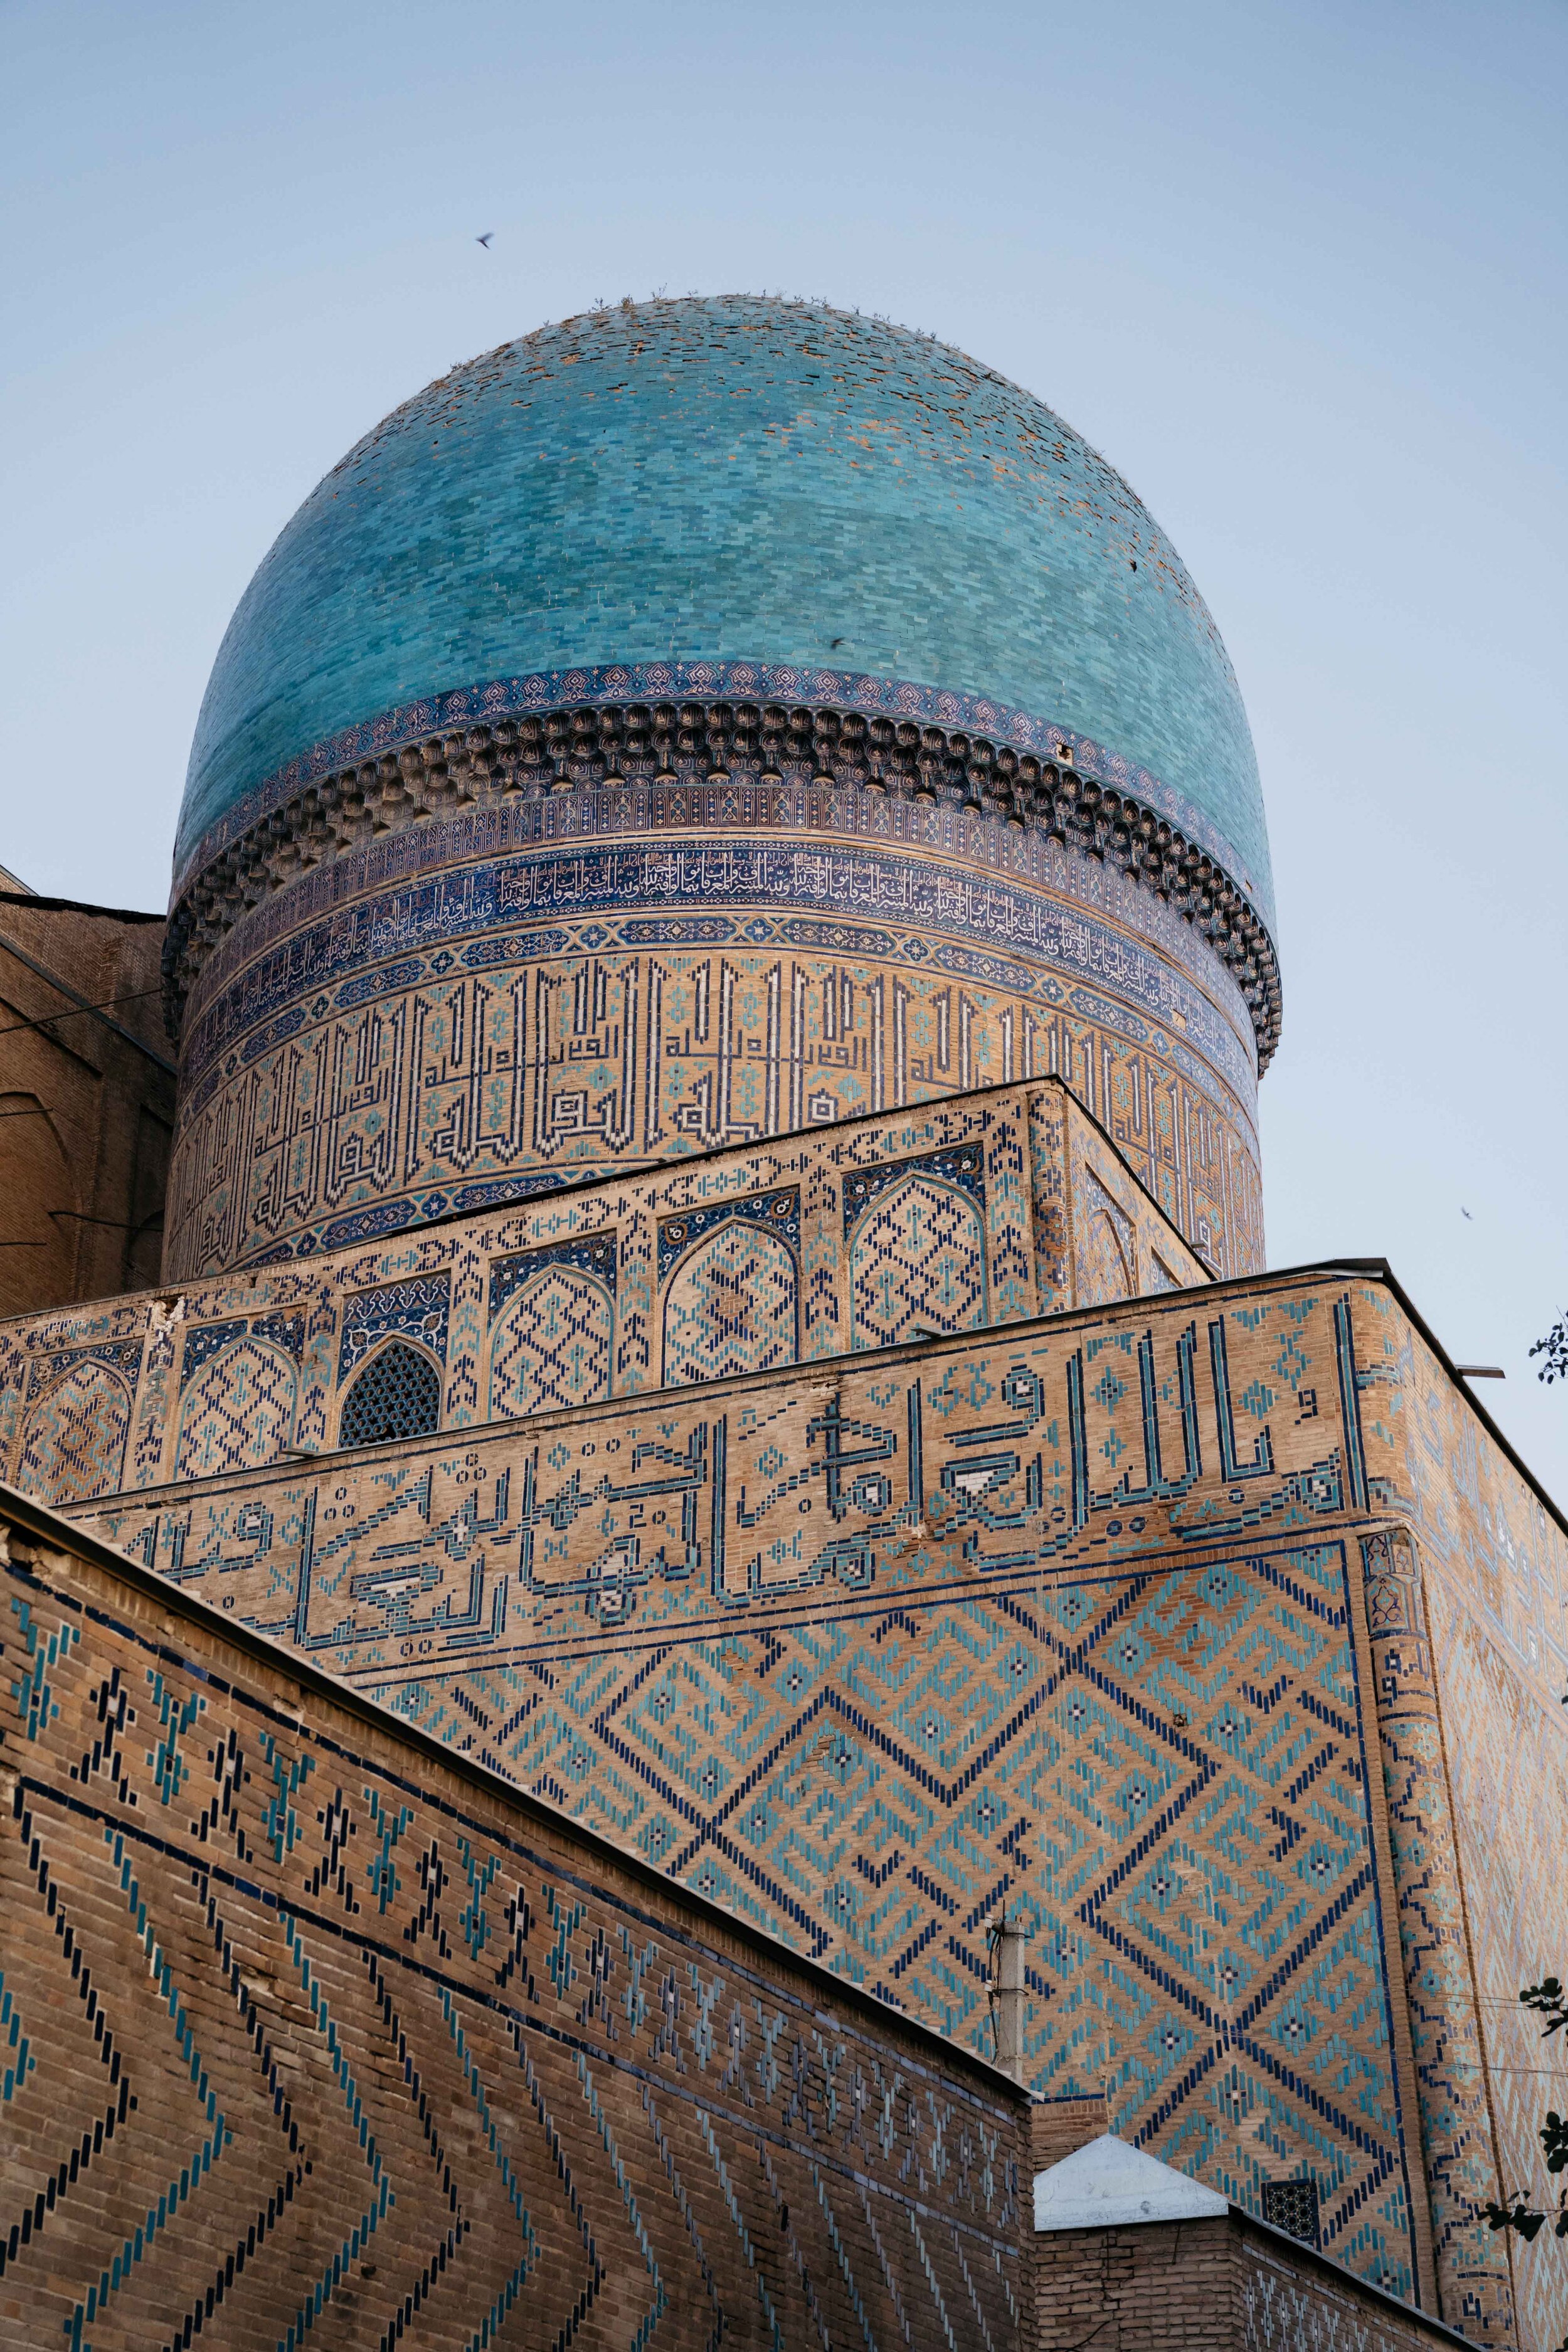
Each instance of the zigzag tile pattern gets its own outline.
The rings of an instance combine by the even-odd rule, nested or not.
[[[1267,1293],[1184,1293],[931,1343],[921,1353],[866,1354],[465,1433],[453,1448],[340,1457],[321,1470],[121,1500],[102,1521],[118,1543],[320,1659],[426,1731],[535,1789],[654,1865],[964,2042],[988,2050],[984,1932],[1003,1899],[1030,1929],[1026,2062],[1038,2089],[1070,2097],[1109,2083],[1115,2127],[1256,2210],[1266,2179],[1307,2169],[1319,2182],[1325,2245],[1363,2274],[1406,2295],[1419,2277],[1426,2200],[1402,2116],[1415,2100],[1379,1802],[1382,1775],[1363,1651],[1360,1551],[1345,1539],[1369,1505],[1352,1297],[1343,1286],[1283,1279]]]
[[[11,1429],[76,1360],[133,1369],[138,1402],[127,1458],[147,1485],[111,1500],[105,1523],[157,1567],[377,1693],[444,1740],[530,1779],[656,1863],[984,2049],[983,1920],[1001,1888],[1034,1906],[1032,2062],[1055,2086],[1092,2088],[1113,2061],[1118,2126],[1256,2206],[1265,2177],[1315,2176],[1331,2250],[1372,2278],[1419,2280],[1479,2342],[1563,2332],[1552,2269],[1483,2230],[1484,2197],[1536,2178],[1539,2115],[1568,2090],[1518,2015],[1517,1990],[1560,1964],[1552,1885],[1530,1865],[1568,1822],[1562,1635],[1568,1572],[1562,1535],[1378,1282],[1284,1277],[985,1331],[895,1359],[847,1354],[844,1200],[896,1164],[980,1141],[990,1297],[1071,1305],[1089,1172],[1121,1213],[1144,1288],[1163,1247],[1114,1156],[1074,1160],[1070,1099],[1040,1087],[892,1120],[703,1161],[595,1196],[614,1215],[583,1231],[584,1194],[337,1261],[330,1280],[294,1266],[258,1279],[246,1328],[299,1328],[303,1428],[329,1429],[339,1333],[361,1288],[392,1290],[439,1250],[451,1280],[450,1435],[310,1472],[282,1465],[160,1490],[184,1349],[216,1343],[241,1297],[218,1285],[171,1329],[133,1301],[0,1332],[0,1423]],[[786,1194],[798,1200],[802,1360],[709,1393],[632,1389],[556,1419],[476,1427],[488,1310],[531,1254],[614,1250],[617,1384],[656,1376],[660,1288],[679,1268],[661,1234]],[[1250,1718],[1288,1678],[1244,1769],[1226,1745],[1221,1683],[1184,1684],[1205,1610],[1244,1679],[1225,1693]],[[1403,1524],[1420,1589],[1398,1603],[1363,1544]],[[1094,1638],[1059,1615],[1070,1594],[1110,1613]],[[1466,1986],[1479,1995],[1473,2051],[1464,2050]],[[1409,1696],[1426,1623],[1427,1696]],[[1293,1906],[1307,1938],[1269,1946]],[[1197,1571],[1237,1580],[1222,1602]]]
[[[353,1713],[227,1641],[218,1622],[169,1612],[110,1569],[38,1548],[12,1533],[0,1694],[16,1790],[0,1834],[6,1941],[8,2184],[20,2191],[0,2233],[0,2298],[26,2315],[30,2340],[93,2352],[200,2343],[446,2347],[842,2344],[1018,2346],[1022,2105],[997,2078],[868,2008],[575,1838],[563,1822]]]

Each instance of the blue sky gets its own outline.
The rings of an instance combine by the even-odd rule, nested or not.
[[[1226,634],[1251,715],[1269,808],[1285,978],[1285,1043],[1262,1090],[1270,1263],[1384,1254],[1453,1353],[1508,1367],[1483,1399],[1559,1496],[1568,1501],[1568,1389],[1538,1386],[1526,1350],[1568,1297],[1564,691],[1564,278],[1568,14],[1561,5],[440,5],[0,7],[0,73],[11,100],[0,166],[1,512],[0,657],[9,724],[0,856],[37,887],[116,903],[161,906],[185,757],[205,675],[230,610],[269,540],[321,473],[389,406],[454,362],[602,297],[744,288],[822,297],[939,332],[1039,393],[1113,460],[1174,539]]]

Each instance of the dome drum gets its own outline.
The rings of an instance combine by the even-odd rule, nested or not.
[[[882,789],[826,778],[814,716],[810,755],[767,771],[706,734],[708,714],[651,773],[554,788],[488,741],[435,742],[428,771],[411,747],[360,765],[341,797],[314,785],[298,821],[279,813],[268,866],[214,892],[182,1034],[182,1116],[171,1186],[166,1264],[172,1277],[310,1252],[606,1172],[1030,1076],[1061,1076],[1110,1129],[1153,1195],[1216,1268],[1245,1269],[1261,1256],[1255,1026],[1239,984],[1200,927],[1159,896],[1107,826],[1015,824],[963,797],[975,790],[961,755],[923,801],[919,773]],[[569,727],[561,756],[590,763],[597,736]]]
[[[299,1255],[605,1173],[1039,1076],[1066,1080],[1210,1265],[1243,1273],[1263,1257],[1255,1090],[1280,1023],[1267,832],[1246,712],[1218,630],[1173,546],[1122,479],[1040,401],[930,338],[818,306],[733,297],[633,305],[552,326],[454,371],[394,412],[326,477],[279,535],[233,615],[199,717],[182,815],[164,974],[182,1066],[165,1266],[173,1276]]]
[[[1279,1041],[1281,1004],[1278,959],[1268,929],[1221,864],[1155,807],[1071,764],[1076,747],[1056,738],[1056,758],[951,726],[827,704],[760,704],[685,696],[679,701],[563,704],[405,740],[296,789],[226,843],[192,877],[173,908],[164,958],[169,1020],[175,1035],[195,972],[237,918],[308,867],[363,838],[499,796],[537,797],[641,782],[788,782],[877,793],[916,807],[942,804],[1074,845],[1134,876],[1188,919],[1236,979],[1253,1020],[1261,1075]]]

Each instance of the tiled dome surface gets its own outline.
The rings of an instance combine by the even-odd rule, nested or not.
[[[732,296],[622,307],[547,328],[452,372],[395,412],[342,459],[287,524],[242,598],[216,662],[193,746],[176,862],[265,780],[327,739],[423,697],[575,666],[687,659],[828,667],[996,699],[1087,737],[1197,805],[1266,923],[1273,914],[1264,812],[1250,735],[1235,677],[1213,621],[1173,548],[1121,478],[1041,402],[949,348],[886,324],[812,306]]]

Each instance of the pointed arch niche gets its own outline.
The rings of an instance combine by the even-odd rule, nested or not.
[[[910,1326],[917,1320],[945,1333],[983,1328],[987,1318],[984,1229],[981,1211],[967,1192],[927,1170],[912,1170],[877,1196],[858,1215],[851,1235],[848,1269],[853,1320],[853,1345],[857,1349],[895,1345],[912,1336]]]
[[[392,1339],[376,1348],[342,1395],[339,1419],[338,1445],[344,1449],[434,1433],[439,1429],[442,1396],[442,1370],[431,1353],[403,1339]]]
[[[694,1244],[672,1270],[666,1286],[663,1312],[663,1381],[667,1386],[764,1370],[796,1360],[798,1281],[795,1255],[786,1242],[757,1221],[733,1218],[720,1224]]]

